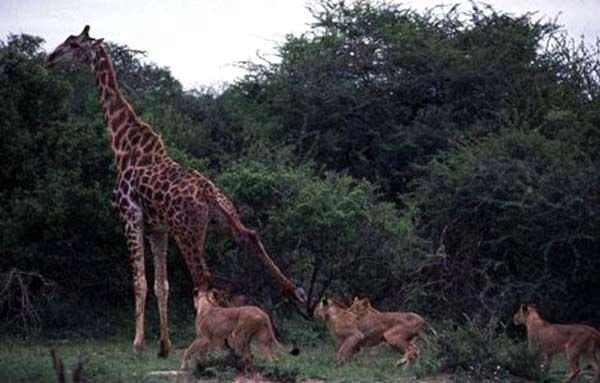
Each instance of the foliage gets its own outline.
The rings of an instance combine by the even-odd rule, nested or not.
[[[546,52],[541,45],[550,38],[561,42],[554,24],[537,21],[530,14],[514,17],[474,4],[471,12],[461,12],[455,6],[446,12],[431,11],[421,14],[389,2],[327,2],[321,3],[312,10],[315,21],[311,30],[299,36],[289,36],[280,49],[281,62],[252,66],[251,77],[237,85],[255,103],[261,104],[276,125],[268,132],[274,141],[293,145],[301,158],[312,158],[334,170],[349,170],[351,175],[376,182],[391,197],[406,191],[407,182],[420,174],[413,165],[424,163],[434,154],[451,148],[454,142],[465,137],[479,137],[496,132],[509,120],[520,118],[536,126],[556,105],[552,103],[558,94],[565,98],[560,104],[571,102],[582,90],[583,80],[572,88],[567,66],[562,61],[566,53],[563,45]],[[590,55],[582,54],[577,58],[593,67]],[[557,82],[559,78],[569,77],[564,85]],[[562,64],[555,63],[559,56]]]
[[[436,337],[428,336],[428,342],[421,342],[423,349],[421,353],[422,357],[410,368],[419,377],[428,376],[445,371],[453,371],[465,381],[546,381],[547,377],[542,372],[539,367],[540,361],[529,353],[525,341],[516,342],[503,332],[498,332],[498,323],[494,321],[482,321],[481,317],[465,317],[461,323],[448,321],[436,326],[438,333]]]
[[[217,178],[218,182],[237,203],[246,222],[263,234],[266,246],[271,255],[280,266],[303,281],[310,298],[308,305],[309,312],[328,289],[347,294],[361,294],[367,284],[373,297],[381,297],[394,284],[395,276],[401,275],[406,264],[404,255],[410,251],[408,238],[410,231],[410,223],[402,220],[393,204],[380,202],[372,185],[365,181],[358,181],[346,175],[329,173],[320,176],[308,165],[291,166],[282,159],[261,162],[249,160],[235,164]],[[244,286],[244,291],[252,291],[253,287],[268,284],[257,269],[255,259],[242,262],[229,262],[228,277]],[[386,269],[386,274],[379,274],[380,269]]]
[[[600,177],[600,168],[573,144],[546,138],[538,132],[525,132],[517,130],[508,130],[479,143],[465,145],[453,152],[435,159],[429,164],[427,176],[415,181],[414,202],[418,211],[418,230],[422,235],[433,239],[440,252],[429,261],[427,274],[435,292],[429,295],[434,300],[448,300],[458,313],[467,312],[477,306],[493,315],[509,314],[518,300],[541,300],[559,306],[561,301],[577,299],[576,310],[585,310],[586,291],[597,288],[597,275],[600,265],[583,254],[600,246],[595,234],[600,224],[593,199]],[[571,305],[568,309],[573,316],[574,309]]]

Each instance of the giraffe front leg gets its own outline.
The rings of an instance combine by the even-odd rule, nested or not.
[[[168,302],[169,286],[167,272],[167,263],[168,231],[161,228],[156,228],[149,234],[149,242],[151,251],[153,255],[154,267],[154,291],[157,299],[160,327],[159,350],[158,357],[167,357],[170,351],[171,343],[169,338],[168,317]]]
[[[247,228],[240,223],[242,222],[236,222],[237,226],[233,231],[235,233],[234,236],[240,242],[256,257],[261,261],[267,270],[280,285],[284,293],[294,298],[299,303],[304,305],[307,301],[307,297],[303,287],[296,287],[273,261],[266,251],[258,234],[253,230]]]
[[[135,335],[133,343],[133,349],[136,354],[142,354],[144,346],[144,325],[145,305],[147,293],[147,284],[145,272],[144,256],[143,229],[143,221],[141,209],[136,205],[129,201],[126,209],[121,215],[125,222],[125,232],[132,266],[134,287],[135,311]]]

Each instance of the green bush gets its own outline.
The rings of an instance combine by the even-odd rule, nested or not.
[[[372,298],[386,296],[389,289],[400,284],[407,269],[409,257],[418,250],[418,246],[411,242],[411,222],[404,219],[393,204],[380,201],[375,188],[367,181],[358,181],[344,174],[326,173],[321,175],[309,165],[292,165],[288,161],[264,159],[259,161],[255,160],[240,161],[222,173],[216,180],[236,203],[247,226],[253,227],[261,234],[267,250],[278,265],[299,281],[310,295],[309,310],[328,291],[332,290],[341,294],[360,294],[369,291]],[[244,291],[254,291],[270,284],[263,277],[262,267],[254,259],[238,255],[239,249],[234,247],[230,263],[215,264],[215,268],[244,286]],[[211,250],[219,254],[230,253],[225,248]],[[403,298],[399,295],[392,300]]]
[[[513,340],[503,332],[498,330],[498,322],[492,321],[485,322],[480,318],[472,319],[465,316],[465,320],[461,322],[447,322],[435,325],[439,336],[428,336],[426,342],[421,342],[421,356],[411,368],[417,376],[423,377],[444,372],[449,372],[473,381],[511,381],[522,379],[541,381],[546,381],[547,377],[542,372],[539,367],[539,360],[527,350],[526,342]]]
[[[596,276],[600,270],[600,264],[590,251],[600,246],[595,234],[600,226],[596,206],[592,201],[600,175],[600,168],[576,146],[568,142],[549,139],[537,132],[526,132],[516,129],[508,129],[484,140],[460,146],[456,151],[439,156],[428,165],[428,174],[414,183],[415,191],[412,196],[419,235],[430,240],[437,254],[426,260],[424,270],[431,289],[423,292],[423,297],[448,306],[451,315],[476,312],[483,308],[491,315],[501,316],[508,315],[520,300],[543,302],[568,302],[570,294],[579,291],[582,298],[599,282]],[[578,308],[587,305],[582,301]],[[439,302],[447,297],[449,302]]]

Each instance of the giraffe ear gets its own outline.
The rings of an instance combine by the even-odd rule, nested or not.
[[[89,31],[90,27],[89,25],[85,25],[84,29],[83,30],[80,35],[81,36],[88,37],[89,39]]]
[[[103,43],[104,39],[102,38],[98,38],[100,39],[95,39],[93,43],[94,46],[97,46]]]

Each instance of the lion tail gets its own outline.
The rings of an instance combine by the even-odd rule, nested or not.
[[[434,336],[434,337],[438,338],[439,336],[438,332],[435,329],[429,322],[425,321],[425,323],[427,327],[431,332]]]
[[[267,325],[272,339],[276,347],[281,350],[285,350],[285,348],[280,341],[276,335],[275,331],[274,326],[270,317],[267,317],[268,321],[267,320]],[[293,346],[291,350],[288,351],[288,353],[294,356],[296,356],[300,354],[300,350],[297,346]]]

